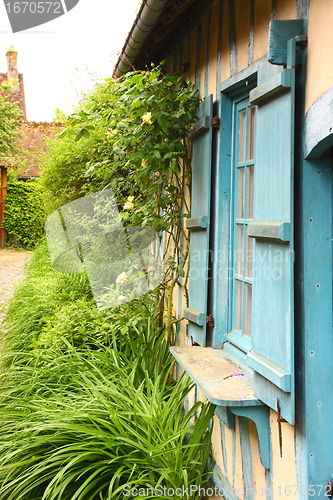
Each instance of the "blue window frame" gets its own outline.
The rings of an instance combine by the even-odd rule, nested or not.
[[[248,97],[240,100],[235,100],[233,106],[233,120],[232,157],[231,167],[232,171],[231,178],[233,185],[232,193],[231,226],[230,230],[231,236],[231,250],[230,261],[232,265],[230,270],[231,292],[230,296],[231,300],[230,306],[229,329],[234,334],[230,340],[247,352],[251,347],[252,290],[253,239],[247,235],[247,226],[253,219],[254,189],[254,148],[255,126],[255,106],[251,106]]]

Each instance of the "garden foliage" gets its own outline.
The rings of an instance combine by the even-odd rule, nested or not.
[[[150,226],[159,232],[168,249],[166,274],[162,285],[149,294],[115,308],[98,311],[95,306],[86,274],[59,273],[52,268],[45,246],[38,248],[29,266],[26,278],[17,291],[8,313],[0,397],[0,500],[103,500],[137,498],[131,489],[146,491],[140,498],[172,498],[177,487],[184,491],[180,498],[194,500],[202,497],[194,487],[205,486],[210,474],[205,468],[210,451],[214,405],[198,402],[185,413],[182,404],[194,386],[186,376],[173,381],[175,365],[168,348],[175,339],[177,321],[172,312],[172,293],[180,275],[186,290],[187,237],[183,227],[183,218],[189,211],[185,194],[190,182],[190,164],[186,136],[195,116],[197,103],[196,90],[177,76],[163,75],[159,67],[149,72],[134,72],[117,81],[108,80],[84,100],[80,109],[69,119],[67,130],[51,144],[51,159],[44,167],[43,181],[50,211],[81,196],[109,187],[113,188],[124,225]]]
[[[18,139],[21,135],[19,129],[21,123],[22,113],[16,102],[11,102],[10,100],[12,88],[17,84],[17,80],[10,83],[4,81],[0,85],[0,158],[10,156],[20,151],[20,144]]]
[[[26,182],[19,181],[13,173],[10,174],[7,186],[6,209],[3,225],[7,232],[7,244],[10,246],[31,249],[35,247],[44,235],[45,211],[41,189],[38,179]]]
[[[29,268],[26,280],[20,287],[9,311],[7,340],[4,357],[5,370],[1,373],[0,418],[0,449],[2,458],[0,468],[0,497],[5,500],[93,500],[124,499],[124,493],[139,487],[148,489],[147,498],[172,498],[173,494],[160,496],[153,493],[157,485],[164,489],[185,488],[189,493],[182,498],[198,498],[191,485],[203,486],[209,477],[204,468],[209,455],[211,430],[209,425],[215,407],[199,402],[185,414],[181,403],[194,385],[184,376],[176,382],[172,381],[174,365],[170,355],[164,329],[157,326],[154,320],[154,302],[147,296],[118,309],[98,311],[91,302],[84,275],[62,275],[52,269],[44,247],[40,247]],[[135,498],[130,493],[126,498]]]
[[[134,71],[117,80],[108,79],[102,84],[97,85],[95,91],[85,97],[79,108],[68,120],[67,127],[51,145],[51,158],[43,170],[43,183],[46,191],[48,210],[52,211],[77,198],[110,187],[114,192],[124,225],[151,227],[159,232],[163,241],[166,261],[165,278],[158,291],[157,302],[160,306],[160,316],[165,316],[169,338],[174,323],[172,299],[174,287],[179,283],[179,277],[183,278],[182,288],[187,299],[188,265],[188,236],[184,228],[184,219],[190,212],[188,201],[190,181],[190,152],[187,137],[192,126],[198,104],[197,89],[179,76],[164,74],[160,66],[148,71]]]

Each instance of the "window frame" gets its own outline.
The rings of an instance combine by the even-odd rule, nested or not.
[[[234,238],[232,225],[234,221],[234,212],[235,206],[233,193],[235,188],[234,170],[235,164],[233,147],[235,140],[235,107],[240,102],[249,98],[250,91],[257,86],[257,77],[258,65],[253,66],[226,81],[221,87],[220,113],[222,126],[219,134],[218,151],[218,162],[216,174],[215,193],[216,212],[212,218],[214,226],[213,251],[215,256],[212,273],[212,308],[215,325],[212,337],[212,346],[217,347],[222,345],[225,350],[239,361],[246,366],[246,356],[252,346],[250,337],[240,334],[232,326],[231,321],[234,302],[233,298],[234,292],[230,272],[234,268],[233,245]],[[221,217],[221,213],[227,215]]]
[[[240,276],[237,272],[237,257],[239,250],[241,253],[241,267],[245,265],[247,270],[247,260],[248,244],[251,242],[252,247],[250,251],[253,253],[253,247],[254,241],[247,236],[247,227],[249,222],[253,220],[253,189],[252,192],[252,217],[248,217],[247,209],[249,173],[249,169],[253,166],[253,176],[255,169],[255,158],[247,158],[246,154],[249,149],[249,143],[250,135],[248,130],[250,110],[257,108],[249,103],[249,95],[237,97],[233,100],[232,117],[233,124],[231,142],[232,142],[231,167],[230,234],[230,249],[229,256],[230,268],[229,323],[227,340],[241,349],[246,353],[252,348],[252,342],[251,335],[247,335],[245,331],[246,302],[246,284],[252,285],[252,276],[242,273]],[[245,111],[245,127],[244,158],[239,161],[240,141],[240,137],[238,132],[240,115],[241,111]],[[241,285],[241,328],[237,328],[237,298],[236,283],[245,283]],[[242,168],[244,173],[242,180],[243,185],[242,190],[242,215],[246,217],[239,217],[239,177],[238,173]],[[243,227],[242,248],[240,249],[238,245],[238,230],[239,225]],[[253,142],[252,151],[254,146],[254,134],[252,137]],[[254,184],[254,177],[252,181]]]

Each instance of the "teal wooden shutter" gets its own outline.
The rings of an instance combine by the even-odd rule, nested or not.
[[[248,365],[254,370],[254,384],[256,396],[270,407],[281,412],[282,417],[293,425],[294,421],[294,287],[293,269],[294,265],[293,240],[293,168],[294,146],[294,96],[295,78],[294,69],[281,69],[266,63],[260,67],[258,75],[258,86],[250,92],[250,103],[257,105],[256,120],[254,201],[254,220],[248,226],[248,235],[255,238],[253,272],[252,333],[253,347],[247,356]]]
[[[191,218],[186,221],[186,226],[190,232],[190,269],[189,292],[189,307],[184,310],[184,315],[189,321],[189,337],[201,346],[205,346],[206,327],[208,284],[209,250],[209,228],[210,206],[211,176],[212,142],[212,110],[213,104],[212,95],[209,95],[200,105],[197,112],[198,120],[195,125],[191,138],[193,142],[192,167],[191,210]]]

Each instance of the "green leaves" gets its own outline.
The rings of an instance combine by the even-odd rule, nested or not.
[[[38,181],[28,182],[19,181],[12,177],[8,183],[7,190],[6,209],[6,213],[3,225],[7,232],[8,238],[8,242],[11,246],[32,249],[39,243],[44,234],[45,212],[41,190]]]
[[[146,498],[157,498],[153,491],[159,484],[163,489],[184,488],[189,490],[186,500],[197,500],[194,485],[204,487],[210,473],[205,468],[209,454],[214,406],[198,402],[185,414],[182,403],[193,387],[193,383],[184,376],[176,382],[172,381],[174,366],[165,332],[155,320],[156,299],[147,296],[116,309],[98,312],[87,294],[87,283],[82,275],[60,275],[51,268],[44,247],[40,247],[30,265],[26,279],[12,303],[9,316],[9,331],[5,353],[6,366],[0,374],[1,389],[0,400],[0,500],[122,500],[125,492],[139,486],[151,489]]]
[[[16,102],[10,102],[12,88],[17,82],[17,81],[10,83],[6,82],[0,83],[0,157],[10,156],[21,151],[21,145],[18,140],[21,136],[19,128],[21,124],[22,112]]]

